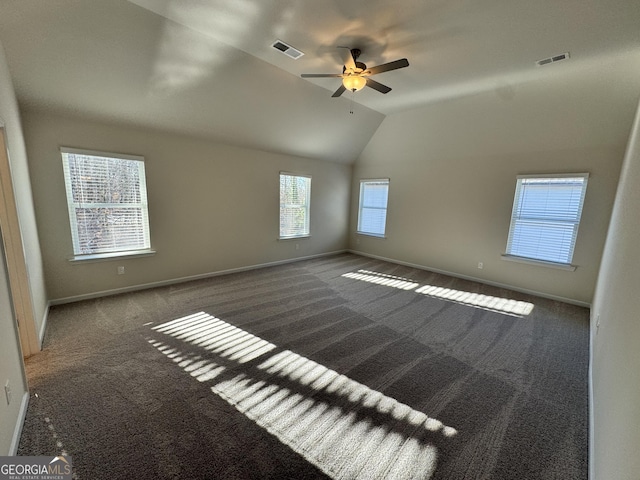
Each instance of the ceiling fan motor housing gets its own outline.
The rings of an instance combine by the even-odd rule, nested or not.
[[[355,73],[360,73],[364,72],[367,68],[366,64],[365,64],[361,62],[355,62],[355,64],[356,68]],[[347,66],[343,66],[343,74],[346,73],[347,68],[345,67]]]

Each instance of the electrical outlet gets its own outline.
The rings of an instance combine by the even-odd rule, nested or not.
[[[483,262],[478,262],[478,266],[477,268],[479,269],[483,269]]]
[[[125,267],[123,266],[119,266],[118,265],[117,270],[118,275],[122,275],[125,274]]]
[[[12,394],[10,385],[9,380],[7,380],[4,387],[5,391],[7,405],[10,405],[11,403],[12,398]]]

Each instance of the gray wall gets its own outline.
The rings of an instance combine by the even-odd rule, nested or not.
[[[592,369],[593,417],[591,469],[593,479],[638,480],[640,473],[640,459],[638,452],[640,441],[640,350],[637,345],[640,338],[640,256],[637,249],[640,244],[640,223],[638,213],[640,209],[640,108],[626,155],[611,221],[592,309]]]
[[[548,80],[542,79],[505,90],[490,91],[439,103],[386,117],[354,167],[350,242],[353,249],[368,254],[392,259],[583,304],[591,302],[622,160],[634,112],[624,97],[610,87],[607,76],[583,82],[569,74],[565,82],[550,84]],[[506,245],[517,174],[589,172],[590,176],[573,264],[579,266],[574,272],[502,260]],[[388,178],[390,182],[387,238],[381,239],[356,235],[358,183],[361,178]],[[478,262],[483,262],[484,269],[478,269]]]
[[[23,117],[39,230],[46,239],[42,248],[49,294],[53,301],[67,300],[103,292],[320,254],[346,249],[351,173],[350,166],[252,150],[171,134],[29,111]],[[155,256],[88,263],[68,261],[72,249],[59,146],[141,155],[145,157],[152,247],[158,251]],[[278,241],[279,171],[312,175],[311,212],[311,237],[306,239]],[[125,266],[125,275],[117,275],[117,265]]]

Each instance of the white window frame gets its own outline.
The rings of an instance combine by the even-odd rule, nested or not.
[[[589,173],[570,173],[564,174],[518,175],[517,180],[506,251],[502,258],[509,260],[551,266],[575,271],[576,266],[572,265],[573,258],[583,207],[589,177]],[[564,205],[562,210],[552,211],[546,205],[539,215],[535,216],[530,211],[528,215],[522,213],[528,182],[531,186],[536,181],[553,183],[554,179],[581,179],[582,185],[577,197],[572,199],[571,204]],[[537,239],[533,235],[523,236],[521,232],[517,232],[517,227],[531,227],[532,231],[537,233]],[[558,233],[557,242],[553,242],[543,236],[552,232],[554,228]],[[538,250],[537,254],[525,254],[528,246]],[[552,249],[556,249],[555,258],[550,258],[554,256]],[[565,237],[570,231],[570,238]],[[538,230],[534,230],[537,222]]]
[[[311,190],[311,183],[312,177],[309,175],[286,172],[280,172],[279,177],[279,196],[280,200],[279,215],[279,240],[302,238],[306,238],[310,236],[310,212]],[[307,182],[306,195],[300,199],[302,202],[291,204],[282,203],[282,181],[283,177],[290,177],[298,179],[303,179]],[[292,232],[288,225],[283,222],[283,212],[289,208],[301,208],[304,213],[304,223],[301,231],[296,232]]]
[[[358,234],[372,236],[381,238],[385,238],[386,234],[386,223],[388,208],[388,197],[390,180],[387,178],[383,178],[379,179],[364,179],[360,180],[357,232]],[[384,207],[369,205],[364,204],[365,191],[369,185],[379,185],[382,184],[386,185],[387,189]],[[367,214],[364,212],[368,209],[381,211],[383,212],[382,231],[367,230],[365,226]]]
[[[117,257],[150,255],[156,253],[151,248],[145,168],[145,162],[143,156],[120,154],[89,150],[61,147],[60,150],[62,158],[67,202],[69,216],[73,250],[73,255],[69,261],[101,260]],[[76,201],[73,194],[73,186],[71,180],[71,172],[69,163],[74,155],[107,159],[116,159],[137,162],[138,166],[138,189],[140,201],[133,203],[110,203],[104,202],[88,204]],[[82,223],[78,221],[77,209],[81,208],[132,208],[140,210],[142,224],[140,232],[143,241],[136,245],[128,245],[97,248],[90,251],[83,250],[80,243]]]

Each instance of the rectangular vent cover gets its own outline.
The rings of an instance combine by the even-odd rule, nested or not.
[[[570,57],[569,51],[561,54],[550,57],[540,60],[536,61],[536,66],[541,66],[567,59]]]
[[[278,50],[289,57],[295,59],[297,59],[304,55],[304,53],[285,43],[277,39],[272,45],[272,47]]]

